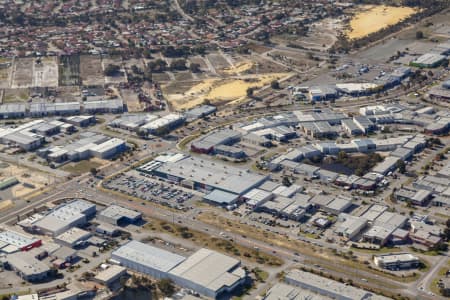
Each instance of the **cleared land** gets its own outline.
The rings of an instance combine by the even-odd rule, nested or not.
[[[128,110],[128,112],[141,112],[144,110],[145,106],[143,103],[139,102],[138,95],[138,94],[131,90],[127,89],[123,89],[122,91],[121,89],[121,95],[124,102],[127,106]]]
[[[229,240],[211,236],[202,232],[194,230],[174,224],[171,224],[164,221],[149,220],[149,222],[145,225],[145,229],[156,232],[161,232],[191,241],[200,246],[215,250],[226,254],[235,256],[239,258],[258,263],[273,266],[279,266],[283,264],[283,260],[275,256],[246,247]]]
[[[191,108],[202,103],[208,99],[211,103],[218,104],[228,103],[233,101],[240,100],[246,97],[248,88],[260,88],[269,84],[274,80],[278,80],[289,75],[286,73],[273,73],[275,74],[253,75],[248,75],[237,78],[221,79],[206,79],[191,87],[190,89],[183,93],[174,93],[166,87],[163,88],[166,96],[174,109],[178,110]]]
[[[87,160],[81,161],[76,163],[72,162],[65,165],[61,168],[63,170],[71,173],[75,175],[80,175],[88,172],[93,168],[97,168],[103,165],[99,162],[92,159],[91,160]]]
[[[3,94],[2,103],[6,103],[23,102],[28,100],[29,98],[29,92],[28,88],[20,88],[16,89],[5,89]]]
[[[28,194],[36,191],[54,182],[54,178],[51,177],[44,173],[32,170],[26,168],[11,164],[7,163],[2,163],[0,170],[0,181],[11,177],[15,177],[19,182],[19,183],[11,187],[0,192],[3,198],[22,197]]]
[[[15,60],[15,62],[13,68],[13,78],[11,87],[14,88],[26,88],[31,86],[33,82],[33,71],[34,59],[32,58],[23,58]]]
[[[105,82],[102,65],[101,58],[97,56],[84,55],[80,57],[80,75],[83,85],[88,86],[103,85]]]
[[[45,57],[40,60],[40,64],[36,61],[34,64],[33,73],[33,81],[32,86],[39,87],[58,87],[58,65],[56,57]]]
[[[63,86],[73,86],[81,84],[80,73],[80,56],[63,56],[60,58],[59,79],[59,84]]]
[[[10,83],[10,76],[12,69],[12,61],[8,59],[0,59],[0,88],[8,88]]]
[[[415,13],[417,9],[406,7],[396,7],[383,5],[377,6],[366,5],[350,20],[350,30],[346,33],[350,39],[354,39],[361,38],[378,31],[388,26],[393,25]]]

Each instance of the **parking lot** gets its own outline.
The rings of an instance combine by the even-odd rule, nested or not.
[[[104,186],[109,189],[127,194],[127,195],[180,210],[186,211],[192,208],[194,202],[201,200],[199,196],[195,195],[192,191],[184,189],[178,186],[174,186],[168,183],[157,180],[148,175],[133,170],[123,174],[121,174],[112,179],[105,181]]]

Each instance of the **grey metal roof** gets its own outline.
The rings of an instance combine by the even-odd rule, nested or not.
[[[214,190],[210,193],[204,196],[204,199],[213,202],[220,204],[231,204],[236,201],[239,197],[239,195],[232,193],[230,193],[215,189],[217,190]]]
[[[137,241],[132,240],[118,249],[113,252],[111,256],[116,257],[123,258],[141,265],[164,272],[168,272],[176,266],[185,260],[185,257],[148,245]]]

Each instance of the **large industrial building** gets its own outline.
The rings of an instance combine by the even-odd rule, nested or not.
[[[133,240],[129,242],[113,252],[111,255],[112,259],[121,263],[121,265],[141,273],[157,278],[166,278],[168,272],[185,260],[185,257],[136,241]]]
[[[93,132],[84,132],[80,134],[80,139],[73,143],[63,146],[58,146],[45,148],[38,150],[38,155],[39,155],[51,161],[61,163],[67,161],[76,161],[88,159],[92,157],[97,157],[103,159],[108,159],[122,153],[128,149],[125,141],[117,138],[111,138],[102,134],[98,134]]]
[[[440,54],[434,53],[426,53],[419,57],[415,60],[410,63],[411,66],[422,68],[433,68],[439,66],[446,58],[446,56]]]
[[[252,173],[248,170],[226,165],[216,161],[195,157],[186,157],[182,156],[177,159],[164,162],[153,161],[146,165],[140,168],[141,171],[148,172],[165,179],[193,189],[209,192],[215,189],[238,195],[242,195],[266,181],[268,177]]]
[[[156,278],[169,278],[182,287],[187,288],[208,297],[215,298],[220,294],[230,292],[243,283],[246,277],[246,271],[240,267],[240,261],[238,260],[208,249],[200,249],[188,258],[145,244],[135,241],[130,241],[112,253],[111,258],[122,265],[135,271],[149,275]]]
[[[247,273],[240,266],[240,261],[220,253],[203,248],[199,250],[169,272],[169,278],[182,287],[191,289],[199,293],[208,297],[215,298],[220,294],[233,291],[237,287],[244,282]]]
[[[288,272],[285,277],[285,282],[290,285],[298,287],[333,299],[346,300],[387,300],[388,298],[374,294],[370,292],[342,283],[311,273],[295,269]]]
[[[7,262],[16,273],[22,278],[27,281],[33,282],[43,280],[49,275],[50,269],[46,264],[40,261],[35,258],[30,254],[26,252],[16,252],[18,253],[11,254],[7,256]]]
[[[27,251],[35,247],[39,247],[42,243],[41,240],[13,231],[8,230],[6,231],[0,232],[0,252],[7,253],[12,253],[20,251]]]
[[[85,224],[89,218],[95,215],[96,211],[96,205],[80,199],[69,203],[65,203],[55,208],[42,218],[36,221],[32,226],[36,232],[49,235],[56,236],[64,232],[73,227]]]

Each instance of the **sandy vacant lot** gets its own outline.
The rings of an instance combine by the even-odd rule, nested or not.
[[[82,80],[83,85],[90,86],[103,85],[105,82],[101,60],[101,58],[97,56],[92,56],[84,55],[80,57],[80,76]]]
[[[13,186],[14,187],[2,191],[2,193],[10,191],[12,197],[22,197],[27,194],[36,191],[45,186],[54,183],[54,178],[46,174],[7,163],[9,164],[2,164],[2,168],[0,168],[0,181],[12,177],[16,177],[19,182],[20,183]],[[32,184],[28,186],[24,186],[24,183]]]
[[[226,103],[242,99],[246,97],[247,89],[251,87],[256,88],[260,88],[269,84],[271,81],[280,79],[287,76],[287,73],[272,73],[274,74],[254,75],[247,75],[236,78],[220,79],[207,79],[199,82],[184,93],[165,93],[173,108],[177,110],[188,109],[202,103],[206,100],[208,100],[212,103],[219,104]]]
[[[32,58],[22,58],[20,59],[16,59],[13,68],[13,78],[11,87],[14,88],[26,88],[32,86],[33,76],[34,59]]]
[[[8,88],[10,84],[10,76],[12,68],[12,60],[6,59],[1,59],[0,57],[0,64],[2,64],[2,66],[0,68],[0,88]]]
[[[58,65],[56,57],[47,57],[41,59],[41,63],[35,63],[33,70],[33,79],[32,86],[39,87],[58,87],[59,76]]]
[[[408,7],[396,7],[381,5],[379,6],[363,5],[361,11],[354,16],[350,22],[350,30],[346,33],[350,39],[357,39],[378,31],[390,25],[393,25],[413,14],[418,11],[416,9]]]

